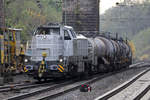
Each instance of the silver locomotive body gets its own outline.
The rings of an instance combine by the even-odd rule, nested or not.
[[[51,25],[47,26],[43,26],[39,27],[32,38],[31,47],[32,52],[31,55],[31,61],[33,66],[35,78],[38,78],[38,70],[41,62],[43,58],[42,55],[42,54],[44,51],[47,55],[45,59],[46,63],[46,72],[44,72],[42,77],[45,78],[52,78],[64,76],[67,74],[68,75],[70,75],[79,74],[75,72],[77,72],[81,73],[84,72],[84,66],[86,61],[87,63],[88,53],[88,41],[86,37],[82,36],[77,36],[73,29],[74,28],[68,27],[70,26],[54,25]],[[61,65],[61,67],[58,66]]]
[[[127,41],[120,40],[108,38],[100,36],[95,38],[86,38],[85,36],[81,35],[77,35],[74,31],[72,27],[60,25],[46,25],[48,26],[43,26],[39,27],[32,38],[31,47],[31,59],[29,60],[33,63],[30,63],[34,66],[33,69],[33,73],[34,77],[38,79],[45,78],[54,78],[66,76],[73,76],[81,74],[97,73],[98,72],[110,71],[125,67],[131,64],[132,58],[132,53],[128,44]],[[39,77],[39,69],[42,59],[43,59],[42,54],[44,51],[47,55],[45,59],[46,65],[45,63],[45,68],[43,69],[42,76]]]

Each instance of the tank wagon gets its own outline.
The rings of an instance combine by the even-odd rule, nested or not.
[[[72,76],[84,74],[85,75],[92,74],[100,72],[106,72],[116,70],[127,67],[128,66],[132,63],[132,52],[130,46],[128,45],[128,41],[125,41],[121,39],[117,39],[109,38],[103,36],[99,36],[94,38],[88,38],[82,35],[76,34],[72,27],[68,26],[65,26],[57,24],[50,24],[48,25],[43,25],[37,28],[32,38],[30,52],[30,58],[29,58],[25,60],[33,66],[32,74],[33,73],[34,78],[38,79],[38,80],[50,78],[56,78],[68,76]],[[46,54],[43,60],[42,53],[45,52]],[[44,61],[42,64],[45,65],[42,67],[40,66],[42,61]]]

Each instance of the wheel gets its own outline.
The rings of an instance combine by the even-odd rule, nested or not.
[[[92,66],[89,66],[88,63],[85,62],[84,65],[84,79],[88,79],[89,77],[90,72],[92,74],[93,74],[91,70],[92,70]]]
[[[42,78],[38,78],[38,82],[41,82],[42,80]]]
[[[77,68],[78,70],[77,65],[71,64],[67,65],[70,66],[67,68],[69,68],[68,72],[69,70],[69,75],[74,76],[78,75],[77,74]]]
[[[45,83],[47,80],[47,78],[44,78]]]

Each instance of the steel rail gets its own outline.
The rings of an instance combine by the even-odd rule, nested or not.
[[[54,94],[50,94],[46,96],[39,98],[37,99],[40,100],[47,100],[52,99],[65,94],[72,91],[79,89],[79,87],[83,84],[80,84],[76,86],[68,89],[63,89],[63,90],[59,92]],[[120,73],[124,71],[131,70],[129,69],[134,69],[133,66],[132,68],[121,70],[122,71],[113,72],[99,76],[95,78],[83,83],[84,84],[91,84],[101,79],[108,77],[112,75],[114,75],[118,73]],[[105,100],[105,99],[104,98],[104,100]]]
[[[149,91],[150,91],[150,85],[148,85],[139,95],[134,98],[134,100],[141,100],[142,96],[143,98],[145,94]]]
[[[142,76],[148,72],[150,71],[150,68],[146,69],[148,70],[143,71],[136,76],[131,79],[130,81],[126,82],[120,86],[116,88],[111,91],[110,91],[99,97],[94,100],[107,100],[113,96],[117,94],[129,86],[137,80]]]
[[[58,97],[59,96],[63,95],[67,93],[78,89],[82,84],[78,84],[80,85],[77,85],[74,87],[67,89],[65,89],[57,93],[51,95],[50,93],[50,95],[39,98],[38,100],[47,100]],[[87,82],[82,83],[84,84],[91,84],[99,80],[110,76],[114,74],[118,74],[113,72],[111,73],[105,74],[93,79],[92,79]]]
[[[12,86],[15,87],[24,86],[29,85],[33,85],[35,83],[26,83],[28,84],[24,83],[22,84],[13,84],[6,86],[0,86],[0,92],[7,92],[7,90],[9,90]]]
[[[33,85],[35,83],[24,83],[20,84],[13,84],[5,86],[0,86],[0,92],[3,92],[3,89],[10,89],[10,87],[14,86],[12,87],[24,86],[29,85]],[[137,63],[130,65],[130,68],[133,67],[142,65],[144,62],[139,62],[141,63]],[[5,93],[5,90],[4,91]]]
[[[50,86],[43,89],[37,90],[32,92],[19,95],[17,95],[13,97],[7,98],[7,100],[19,100],[27,98],[41,93],[45,93],[43,92],[54,90],[54,89],[62,87],[66,85],[74,83],[72,82],[74,81],[70,81],[68,82],[61,83],[59,84],[55,84]]]
[[[13,86],[12,84],[13,88],[11,90],[11,86],[4,88],[0,89],[0,92],[7,92],[12,91],[18,89],[16,90],[21,89],[19,90],[23,89],[34,88],[41,86],[53,85],[52,84],[54,83],[49,83],[41,84],[37,84],[31,83],[33,84],[27,84],[17,85]]]
[[[19,100],[29,98],[38,94],[44,93],[50,91],[55,90],[53,89],[57,89],[61,87],[62,87],[75,83],[75,81],[70,81],[72,82],[68,81],[70,82],[63,82],[65,83],[58,84],[48,87],[44,89],[38,90],[28,93],[20,95],[17,95],[13,97],[8,98],[7,100]],[[96,76],[89,77],[92,78],[93,78],[95,79],[92,79],[85,83],[83,84],[90,84],[96,82],[98,80],[108,77],[112,75],[114,75],[118,73],[120,73],[124,71],[126,71],[131,69],[140,68],[138,67],[135,66],[135,67],[124,69],[117,71],[112,72],[105,74],[101,75],[103,74],[99,75],[101,74],[97,75],[100,77],[95,78],[94,77]],[[56,96],[62,95],[68,92],[78,89],[82,84],[81,84],[79,85],[78,85],[72,88],[62,91],[62,92],[51,95],[44,97],[39,98],[40,100],[44,100],[48,98],[54,98]]]
[[[48,91],[53,91],[51,90],[57,89],[61,87],[62,87],[75,83],[75,81],[78,82],[78,80],[74,79],[76,80],[71,81],[62,83],[60,84],[56,84],[52,86],[42,89],[38,90],[28,93],[20,95],[17,95],[13,97],[7,98],[7,100],[17,100],[26,99],[26,98],[34,96],[38,94],[44,93]],[[102,78],[104,78],[108,76],[112,76],[110,75],[117,73],[115,72],[110,72],[112,73],[108,73],[100,76]],[[93,81],[89,81],[88,83],[91,83],[97,80],[91,80]],[[94,77],[93,75],[91,78]],[[133,69],[132,67],[131,69]],[[125,70],[127,70],[126,68]],[[119,74],[119,71],[118,72]]]

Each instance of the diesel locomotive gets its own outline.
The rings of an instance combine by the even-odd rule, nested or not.
[[[31,41],[30,48],[25,51],[30,53],[31,54],[27,54],[27,59],[25,59],[26,63],[32,67],[31,73],[33,74],[34,78],[39,80],[43,79],[52,78],[67,77],[65,76],[87,75],[95,73],[112,71],[128,67],[132,62],[132,51],[128,40],[125,40],[121,39],[102,36],[100,35],[96,37],[92,38],[88,38],[80,34],[77,34],[72,27],[58,24],[50,24],[46,25],[43,25],[37,28],[37,30],[35,31]],[[44,53],[45,56],[43,57],[42,53]]]

